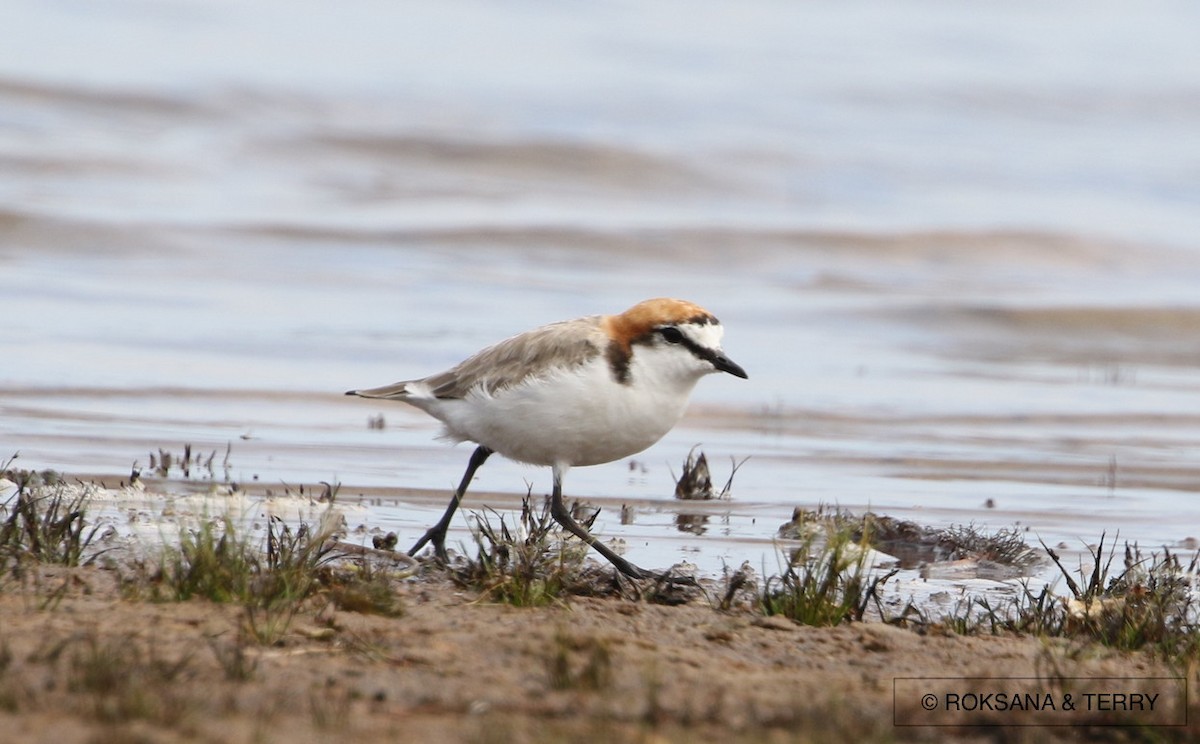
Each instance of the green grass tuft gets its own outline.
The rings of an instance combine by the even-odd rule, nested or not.
[[[147,581],[151,598],[160,601],[182,601],[197,599],[241,604],[243,608],[243,631],[249,638],[266,645],[277,643],[287,631],[302,602],[318,592],[329,574],[325,566],[334,556],[330,540],[338,528],[332,511],[327,511],[319,527],[314,530],[305,523],[294,529],[275,516],[268,520],[266,540],[257,540],[240,531],[236,521],[230,516],[206,520],[196,529],[181,530],[179,545],[163,547],[158,569]]]
[[[894,574],[895,570],[883,576],[874,576],[867,564],[870,548],[869,534],[864,530],[857,537],[852,526],[842,521],[818,520],[807,529],[800,530],[801,547],[791,550],[782,575],[766,578],[760,597],[761,608],[768,615],[781,615],[802,624],[816,626],[831,626],[862,619],[871,601],[878,603],[878,587]]]
[[[968,597],[933,625],[961,634],[1012,632],[1093,642],[1124,651],[1148,650],[1171,660],[1200,660],[1200,600],[1196,592],[1200,574],[1200,553],[1186,563],[1168,549],[1146,554],[1136,545],[1124,544],[1122,567],[1113,570],[1118,553],[1115,537],[1110,543],[1103,533],[1096,547],[1089,547],[1090,565],[1081,564],[1074,572],[1065,567],[1057,553],[1043,543],[1047,555],[1058,568],[1071,595],[1057,596],[1049,585],[1035,591],[1025,582],[1018,595],[1006,602],[994,603],[981,597]]]
[[[511,529],[504,515],[488,510],[498,520],[495,525],[487,514],[473,516],[472,536],[477,549],[475,558],[467,561],[465,566],[452,572],[455,581],[464,587],[479,591],[493,600],[519,606],[538,606],[553,603],[570,592],[571,587],[580,583],[588,549],[582,542],[565,538],[551,516],[548,500],[539,508],[534,507],[532,495],[527,494],[523,501],[516,528]],[[586,529],[596,517],[594,513],[585,522]]]

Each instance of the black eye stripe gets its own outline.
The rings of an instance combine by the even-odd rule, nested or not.
[[[654,330],[669,343],[681,345],[697,357],[712,362],[718,354],[712,350],[702,346],[683,333],[680,329],[674,326],[662,326]]]

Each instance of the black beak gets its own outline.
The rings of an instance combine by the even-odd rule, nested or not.
[[[748,379],[748,375],[742,367],[727,357],[723,354],[716,354],[711,357],[711,362],[718,371],[723,371],[743,379]]]

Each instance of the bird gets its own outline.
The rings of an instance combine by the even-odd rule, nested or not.
[[[618,314],[589,316],[548,324],[511,337],[487,347],[448,370],[422,378],[403,381],[379,387],[346,391],[346,395],[402,402],[418,408],[442,423],[441,440],[475,443],[465,471],[442,517],[408,551],[413,557],[429,542],[440,560],[447,563],[446,532],[477,471],[494,452],[518,462],[551,468],[553,481],[549,510],[554,520],[608,560],[621,573],[636,580],[659,576],[628,562],[590,534],[571,514],[563,500],[563,480],[571,468],[612,462],[639,453],[660,440],[683,416],[691,392],[701,377],[720,372],[748,380],[748,373],[722,351],[723,326],[713,314],[696,304],[681,299],[657,298],[643,301]]]

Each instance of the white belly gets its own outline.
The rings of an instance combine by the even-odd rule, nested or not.
[[[456,401],[444,401],[433,414],[445,423],[447,437],[479,443],[510,459],[538,465],[583,466],[611,462],[640,452],[661,439],[681,418],[694,383],[668,386],[636,386],[617,383],[603,364],[585,367],[582,373],[564,374],[500,391],[494,397],[478,393]]]

